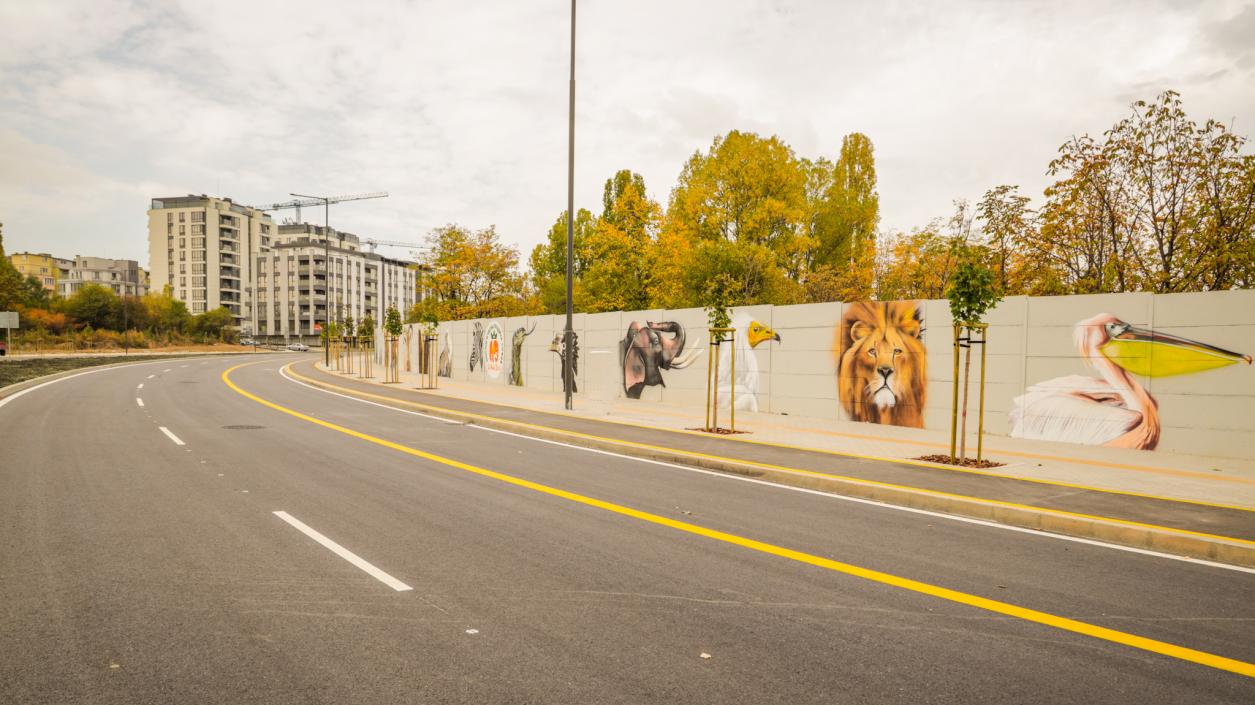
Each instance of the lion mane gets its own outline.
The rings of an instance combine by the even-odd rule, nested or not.
[[[915,301],[863,302],[850,304],[843,315],[838,332],[838,389],[840,403],[850,420],[922,428],[926,391],[926,349],[922,341],[923,321],[921,304]]]

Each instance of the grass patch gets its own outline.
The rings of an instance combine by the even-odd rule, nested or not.
[[[0,387],[6,386],[42,376],[64,371],[113,363],[179,358],[188,359],[188,355],[173,355],[147,354],[149,355],[60,357],[9,359],[0,358]]]

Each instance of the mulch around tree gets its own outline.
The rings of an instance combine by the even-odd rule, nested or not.
[[[992,468],[1004,466],[1006,464],[985,459],[979,461],[973,458],[969,458],[963,459],[953,458],[947,454],[937,454],[918,457],[917,460],[943,464],[982,469]]]

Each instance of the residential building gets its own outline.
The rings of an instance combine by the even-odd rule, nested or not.
[[[84,256],[76,256],[70,266],[67,276],[58,279],[56,284],[58,293],[65,298],[71,296],[84,285],[93,283],[110,287],[118,296],[141,296],[147,293],[147,287],[144,283],[138,261]]]
[[[175,298],[186,303],[190,312],[197,314],[223,306],[232,313],[237,327],[247,330],[251,315],[249,300],[254,283],[253,263],[256,255],[269,249],[275,226],[268,214],[254,208],[235,203],[230,199],[202,195],[153,199],[149,211],[149,266],[151,286],[163,290],[168,286]]]
[[[349,315],[357,322],[368,316],[379,322],[388,307],[392,306],[405,313],[415,304],[416,278],[410,263],[361,250],[361,239],[354,234],[332,230],[329,242],[324,227],[301,223],[280,225],[269,249],[256,255],[257,294],[252,331],[257,338],[288,341],[316,337],[329,312],[333,320]]]
[[[58,281],[69,278],[73,261],[56,257],[46,253],[33,253],[24,252],[11,255],[10,260],[16,269],[25,277],[34,277],[39,280],[43,287],[50,292],[56,292],[58,288]]]

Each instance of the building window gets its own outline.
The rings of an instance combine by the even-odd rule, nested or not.
[[[196,223],[205,223],[205,211],[197,211],[192,213],[191,222]]]
[[[182,248],[186,248],[186,238],[182,237],[180,237],[178,241],[178,247],[182,249]]]
[[[206,265],[202,262],[197,263],[192,263],[192,274],[204,274],[206,271]]]
[[[182,235],[181,236],[186,234],[186,226],[184,225],[180,225],[179,228],[179,235]]]
[[[180,223],[181,223],[185,222],[186,218],[186,213],[184,212],[179,212],[178,216],[179,215],[178,219]]]
[[[179,286],[181,287],[185,287],[186,285],[186,277],[184,276],[180,276],[179,279]]]
[[[192,276],[192,285],[195,287],[204,287],[206,284],[206,276]]]
[[[178,254],[179,254],[179,260],[182,261],[186,260],[186,250],[180,250]]]
[[[167,231],[168,235],[172,235],[173,233],[173,229],[174,227],[172,223],[168,223],[167,227]]]
[[[205,289],[194,289],[192,297],[194,301],[204,301],[206,297]]]
[[[205,253],[204,250],[192,250],[192,261],[204,261],[205,257]],[[183,251],[180,251],[181,258],[182,260]]]
[[[205,248],[205,237],[192,237],[191,240],[193,248]]]
[[[174,216],[174,212],[168,212],[167,215],[167,222],[169,223],[173,223]]]
[[[186,274],[186,264],[184,263],[180,263],[179,268],[180,275],[181,274]]]
[[[192,305],[192,313],[196,314],[200,314],[205,312],[205,302],[194,302]]]

